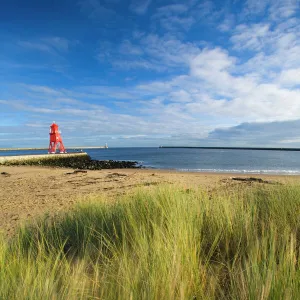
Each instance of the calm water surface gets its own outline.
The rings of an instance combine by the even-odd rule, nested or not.
[[[107,149],[84,149],[93,159],[102,160],[126,160],[137,161],[147,168],[169,169],[173,169],[185,171],[212,172],[226,172],[249,173],[276,174],[286,174],[295,175],[300,174],[300,152],[286,151],[272,151],[250,150],[222,150],[200,149],[181,149],[159,148],[111,148]],[[18,151],[0,152],[0,156],[5,155],[46,154],[46,150],[36,150],[34,151]]]

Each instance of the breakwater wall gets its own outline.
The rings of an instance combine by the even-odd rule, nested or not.
[[[159,146],[159,148],[178,149],[199,149],[218,150],[255,150],[264,151],[262,150],[271,151],[300,151],[300,148],[282,148],[258,147],[213,147],[215,146],[208,147],[180,146]]]
[[[69,153],[67,154],[48,154],[30,155],[10,156],[0,156],[0,165],[3,164],[22,164],[22,162],[26,163],[27,162],[41,162],[49,160],[53,160],[54,161],[59,160],[63,160],[67,159],[80,157],[81,158],[88,158],[88,157],[87,153]]]
[[[137,162],[129,161],[99,160],[92,160],[90,156],[86,153],[70,153],[66,154],[58,154],[36,155],[7,156],[0,156],[0,165],[11,166],[43,166],[54,167],[69,168],[78,169],[93,170],[110,169],[133,168],[139,168],[141,167]]]

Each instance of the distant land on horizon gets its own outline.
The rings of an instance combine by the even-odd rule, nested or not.
[[[294,148],[276,147],[223,147],[209,146],[205,147],[197,146],[159,146],[159,148],[175,148],[194,149],[203,149],[230,150],[260,150],[279,151],[300,151],[300,148]]]

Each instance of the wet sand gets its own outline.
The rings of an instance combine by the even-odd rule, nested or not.
[[[21,223],[28,220],[32,220],[47,213],[54,214],[70,208],[78,201],[88,201],[89,195],[105,195],[108,199],[112,199],[116,196],[128,193],[137,187],[150,187],[162,183],[166,183],[178,185],[188,188],[193,187],[201,187],[205,189],[211,189],[217,185],[240,184],[244,184],[239,182],[233,182],[230,177],[245,177],[243,178],[255,177],[282,183],[300,183],[300,176],[255,175],[208,173],[179,172],[171,170],[122,169],[91,171],[75,173],[70,169],[65,169],[38,167],[30,167],[20,166],[8,167],[0,166],[0,230],[4,235],[9,236],[13,234],[17,226]]]

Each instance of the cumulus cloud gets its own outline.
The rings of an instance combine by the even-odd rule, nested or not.
[[[284,121],[280,122],[260,123],[243,123],[237,126],[226,128],[221,128],[213,130],[208,136],[207,140],[216,141],[220,143],[224,143],[229,144],[233,146],[244,145],[248,145],[264,147],[268,146],[273,147],[281,147],[284,145],[287,147],[298,147],[300,144],[300,135],[299,131],[300,121],[299,119],[298,120]]]
[[[227,51],[221,48],[216,48],[208,49],[206,48],[190,60],[190,70],[189,75],[175,77],[171,81],[159,82],[153,82],[147,85],[138,86],[154,96],[163,95],[169,101],[179,102],[173,95],[184,89],[185,92],[181,94],[180,102],[186,102],[182,109],[191,115],[202,114],[208,115],[238,122],[245,120],[254,121],[267,121],[295,119],[299,116],[300,108],[299,95],[300,97],[300,89],[290,89],[287,85],[295,87],[298,83],[297,75],[298,69],[283,70],[278,81],[275,76],[266,77],[261,74],[260,69],[253,73],[249,72],[245,73],[248,67],[244,64],[239,64],[236,57],[229,55]]]
[[[279,76],[279,83],[285,86],[290,87],[294,87],[299,86],[300,88],[300,68],[295,68],[297,69],[293,69],[283,70]]]
[[[191,71],[192,75],[198,76],[201,77],[208,75],[208,74],[212,69],[217,72],[222,72],[222,71],[227,69],[233,64],[235,59],[234,58],[229,56],[227,52],[220,48],[217,48],[213,49],[205,49],[201,51],[201,53],[191,60]]]

